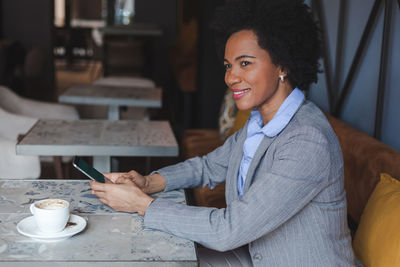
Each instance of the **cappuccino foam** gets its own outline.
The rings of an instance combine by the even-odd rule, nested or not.
[[[58,199],[47,199],[49,200],[45,200],[37,204],[36,205],[37,208],[44,209],[56,209],[63,208],[67,207],[68,203],[65,201]]]

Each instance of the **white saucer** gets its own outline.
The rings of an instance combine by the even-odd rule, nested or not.
[[[80,232],[85,228],[87,223],[85,219],[77,215],[71,214],[68,222],[73,224],[66,227],[63,231],[56,233],[50,234],[41,232],[38,228],[35,221],[33,216],[28,217],[22,220],[17,224],[17,228],[18,232],[24,235],[32,238],[39,241],[46,242],[54,242],[63,240],[68,238]]]

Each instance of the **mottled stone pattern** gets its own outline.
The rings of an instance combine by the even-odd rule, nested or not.
[[[11,266],[9,262],[24,262],[28,264],[38,261],[45,262],[49,261],[66,262],[70,264],[74,262],[84,262],[88,267],[92,261],[115,262],[129,262],[129,264],[149,262],[165,262],[172,266],[176,263],[181,266],[183,262],[191,265],[196,264],[196,256],[194,243],[153,229],[147,229],[143,227],[143,218],[136,214],[117,212],[99,202],[91,193],[88,181],[84,180],[25,180],[21,181],[11,180],[1,180],[0,185],[0,264],[7,262],[7,266]],[[16,226],[19,221],[31,215],[28,210],[31,203],[44,198],[60,198],[70,201],[71,213],[84,217],[89,223],[84,231],[66,240],[52,243],[43,243],[24,236],[17,232]],[[183,191],[172,191],[153,195],[157,197],[167,198],[180,203],[185,203]]]
[[[148,147],[177,148],[177,143],[168,121],[141,121],[123,120],[119,121],[99,120],[78,120],[74,121],[60,120],[39,120],[30,131],[17,146],[32,145],[58,145],[72,146],[81,145],[92,149],[96,146],[117,147],[142,147],[142,149]]]

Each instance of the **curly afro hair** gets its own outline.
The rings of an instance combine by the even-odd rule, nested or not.
[[[318,80],[317,75],[320,71],[318,62],[321,55],[321,42],[319,29],[312,16],[309,6],[305,4],[303,0],[227,0],[225,4],[217,9],[211,27],[215,30],[217,49],[222,56],[226,42],[233,33],[243,30],[252,30],[257,36],[259,46],[268,52],[274,65],[280,66],[288,73],[287,77],[291,85],[299,88],[303,90],[308,90],[311,83]]]

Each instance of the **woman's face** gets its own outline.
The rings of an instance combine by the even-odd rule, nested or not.
[[[241,110],[258,109],[263,117],[264,122],[266,122],[264,117],[269,113],[275,114],[279,107],[290,93],[287,78],[284,83],[279,81],[279,75],[286,75],[286,73],[282,72],[280,67],[276,66],[272,63],[268,52],[258,45],[257,37],[252,30],[242,30],[231,35],[226,44],[224,64],[226,69],[225,76],[225,81],[228,87],[231,89],[238,108]]]

